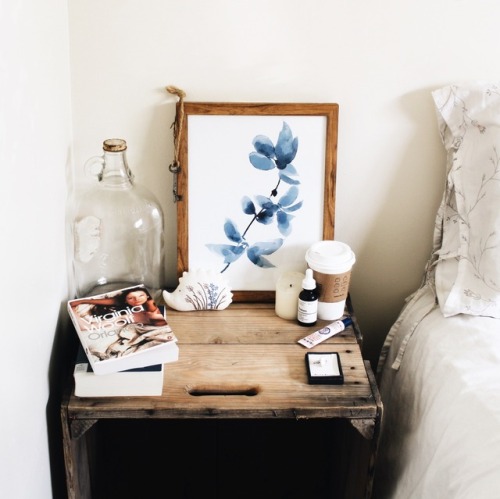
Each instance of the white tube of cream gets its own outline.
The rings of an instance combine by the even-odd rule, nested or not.
[[[340,320],[335,321],[331,323],[323,328],[314,332],[307,336],[297,341],[307,348],[311,348],[318,344],[339,333],[352,323],[352,319],[348,316],[347,318]]]

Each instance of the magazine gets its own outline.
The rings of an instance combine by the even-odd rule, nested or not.
[[[167,362],[172,357],[171,345],[176,344],[177,339],[167,321],[164,307],[158,307],[154,301],[150,292],[144,285],[137,285],[106,293],[68,301],[68,311],[85,352],[95,374],[100,375]]]

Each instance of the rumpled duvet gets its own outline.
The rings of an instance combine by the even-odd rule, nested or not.
[[[428,283],[411,298],[388,335],[379,364],[379,384],[384,410],[376,467],[373,498],[378,499],[392,498],[403,499],[500,499],[500,319],[460,314],[446,319],[436,303],[434,289]]]

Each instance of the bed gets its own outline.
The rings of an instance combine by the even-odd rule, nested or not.
[[[500,83],[476,82],[469,84],[448,86],[432,92],[442,141],[447,154],[446,185],[436,219],[432,254],[425,269],[422,285],[408,298],[398,318],[389,332],[381,352],[377,373],[384,409],[373,494],[375,499],[395,498],[400,499],[459,498],[488,499],[500,496]]]

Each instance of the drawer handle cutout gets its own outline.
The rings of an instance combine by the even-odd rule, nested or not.
[[[199,387],[194,387],[189,389],[188,393],[193,396],[253,396],[257,395],[259,391],[257,387],[252,386],[234,387],[218,387],[203,386]]]

